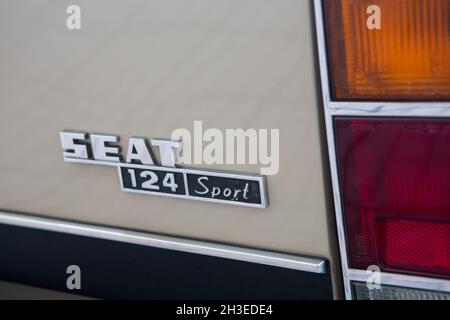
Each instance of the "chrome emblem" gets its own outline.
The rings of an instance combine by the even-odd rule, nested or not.
[[[168,139],[151,139],[150,144],[146,137],[131,137],[128,142],[128,146],[125,159],[122,155],[122,150],[118,144],[121,138],[117,135],[105,134],[90,134],[86,132],[65,130],[60,132],[60,139],[65,162],[111,166],[117,168],[122,191],[153,195],[212,202],[258,208],[264,208],[268,207],[265,176],[259,175],[210,171],[177,167],[176,151],[182,148],[182,142]],[[151,146],[159,149],[160,159],[160,165],[156,161]]]

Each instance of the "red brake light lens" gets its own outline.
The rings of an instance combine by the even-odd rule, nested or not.
[[[364,269],[371,265],[380,265],[384,270],[445,277],[450,277],[450,119],[376,118],[336,117],[334,121],[335,137],[342,205],[346,230],[350,267]]]
[[[384,219],[375,223],[376,239],[379,257],[382,266],[386,269],[395,269],[426,272],[433,269],[436,274],[446,275],[450,270],[450,223],[443,223],[423,221],[416,221],[397,219]]]

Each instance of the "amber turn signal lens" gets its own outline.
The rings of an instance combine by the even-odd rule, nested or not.
[[[328,54],[331,91],[333,100],[364,101],[450,101],[450,0],[324,0],[324,13]]]

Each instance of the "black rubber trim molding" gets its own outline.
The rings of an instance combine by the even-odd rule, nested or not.
[[[248,299],[252,300],[281,299],[293,300],[312,299],[332,299],[332,286],[329,272],[323,274],[307,272],[218,257],[145,246],[64,233],[0,224],[0,279],[45,288],[93,297],[109,299],[177,299],[200,300],[220,299],[237,300]],[[81,290],[68,290],[66,284],[67,277],[66,270],[69,265],[78,265],[81,270]]]

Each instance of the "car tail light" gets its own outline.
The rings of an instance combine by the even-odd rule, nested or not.
[[[450,119],[380,118],[336,117],[334,121],[334,129],[342,207],[346,232],[350,268],[364,269],[372,265],[379,265],[384,270],[448,278],[450,274]]]
[[[450,293],[435,291],[416,289],[393,286],[387,286],[383,285],[380,289],[372,290],[368,289],[366,283],[352,282],[352,287],[356,300],[450,300]]]
[[[450,299],[450,0],[314,0],[318,46],[329,154],[345,292],[347,298],[368,299]],[[373,290],[372,281],[378,281],[381,289]]]
[[[375,101],[450,101],[450,0],[323,0],[324,11],[332,98],[336,100],[354,101],[356,100]],[[371,13],[379,15],[379,28],[368,28],[367,21],[371,19]]]

